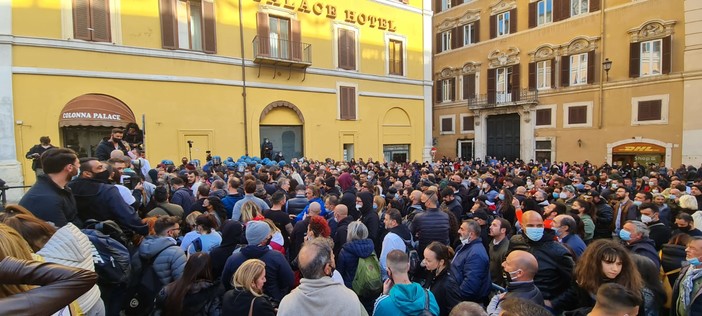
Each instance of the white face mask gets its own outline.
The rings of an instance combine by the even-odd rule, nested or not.
[[[650,223],[651,221],[652,223],[652,218],[646,215],[641,215],[641,221],[646,224]]]
[[[485,189],[489,188],[488,187],[488,185],[489,184],[486,183],[482,184],[482,188]]]
[[[361,204],[356,204],[356,209],[359,210],[363,207],[362,206]]]

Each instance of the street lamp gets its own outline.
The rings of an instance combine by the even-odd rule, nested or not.
[[[612,65],[612,61],[611,61],[607,58],[605,58],[605,60],[602,64],[604,69],[606,73],[606,81],[608,81],[608,75],[610,68],[611,70]]]

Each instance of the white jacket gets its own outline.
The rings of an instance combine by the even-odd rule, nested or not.
[[[93,257],[93,252],[97,252],[87,236],[80,231],[74,224],[69,223],[59,229],[55,233],[37,254],[43,258],[46,262],[56,263],[71,267],[79,268],[95,272]],[[101,293],[97,285],[94,285],[89,291],[85,293],[76,300],[83,313],[87,312],[97,303],[100,298]]]

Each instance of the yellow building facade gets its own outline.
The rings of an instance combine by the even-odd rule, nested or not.
[[[48,1],[0,0],[0,70],[1,130],[0,177],[11,183],[34,183],[31,162],[23,157],[40,136],[50,136],[54,145],[74,148],[82,156],[90,156],[101,137],[108,137],[111,128],[134,122],[145,132],[145,149],[151,162],[191,156],[204,162],[206,151],[225,157],[259,156],[263,138],[272,140],[274,153],[282,152],[287,160],[294,157],[349,159],[353,157],[395,160],[428,160],[431,147],[431,109],[432,74],[431,65],[431,5],[429,0],[311,0],[52,0]]]
[[[699,109],[700,89],[685,92],[685,81],[700,82],[700,70],[687,70],[689,58],[700,51],[685,44],[699,37],[699,28],[692,32],[685,20],[685,2],[688,7],[688,17],[701,15],[699,1],[632,0],[437,0],[434,4],[434,77],[435,81],[433,121],[433,134],[439,156],[473,158],[493,157],[530,160],[610,162],[631,163],[659,163],[677,167],[682,161],[700,164],[693,132],[683,150],[683,131],[700,123],[693,118]]]

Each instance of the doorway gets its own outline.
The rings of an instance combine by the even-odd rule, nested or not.
[[[487,131],[486,135],[487,141],[487,155],[495,158],[499,160],[505,158],[509,160],[514,160],[520,157],[520,118],[519,114],[496,115],[487,117]]]
[[[343,144],[343,160],[346,161],[350,161],[352,157],[353,158],[355,157],[354,152],[354,144]]]
[[[263,144],[264,139],[268,138],[273,145],[272,157],[275,157],[279,152],[282,153],[285,160],[289,161],[293,158],[301,158],[303,155],[303,130],[301,125],[284,126],[274,125],[276,126],[264,125],[260,125],[260,140],[259,144]]]
[[[384,145],[383,151],[384,153],[384,159],[388,162],[393,161],[399,163],[404,163],[409,161],[409,144],[400,144],[398,145]]]
[[[457,156],[461,158],[461,159],[465,161],[474,159],[473,158],[473,144],[474,146],[473,140],[458,140],[457,149]]]

